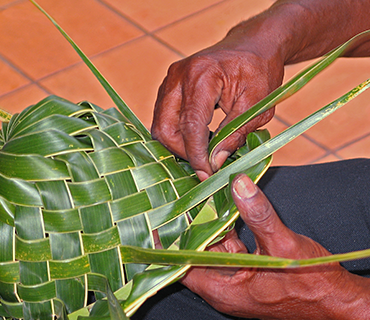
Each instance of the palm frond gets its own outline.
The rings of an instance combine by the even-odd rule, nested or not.
[[[105,110],[89,102],[75,104],[59,97],[51,96],[13,116],[9,122],[3,122],[0,136],[0,317],[52,319],[57,314],[61,319],[83,317],[123,319],[133,314],[148,297],[183,275],[192,263],[221,264],[221,257],[211,252],[201,252],[211,243],[221,238],[233,225],[239,215],[231,199],[228,188],[229,179],[238,172],[245,172],[256,182],[270,166],[272,153],[345,104],[370,86],[369,79],[342,97],[271,139],[265,130],[249,134],[246,145],[229,158],[224,168],[201,184],[187,162],[176,158],[157,141],[152,140],[148,131],[81,50],[50,16],[31,0],[54,24],[75,49],[115,102],[118,109]],[[349,46],[358,41],[358,36],[331,53],[320,62],[309,68],[255,106],[214,138],[211,149],[247,121],[295,92],[331,63]],[[304,262],[290,261],[290,264],[271,257],[247,256],[242,263],[237,256],[233,261],[234,265],[249,265],[252,258],[254,266],[265,266],[267,261],[281,267],[316,264],[317,260]],[[369,256],[369,251],[332,258],[337,260]],[[88,291],[93,291],[97,299],[93,308],[87,306]],[[155,250],[155,236],[159,241],[165,250]],[[163,261],[157,256],[171,266],[157,265]]]

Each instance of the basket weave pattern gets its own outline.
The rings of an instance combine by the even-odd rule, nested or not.
[[[87,275],[93,273],[104,275],[108,280],[113,291],[119,289],[137,273],[143,271],[146,266],[137,264],[123,265],[119,245],[133,245],[148,248],[155,248],[153,230],[155,229],[164,248],[168,248],[188,226],[198,209],[193,210],[163,224],[151,221],[154,209],[177,199],[199,182],[187,164],[180,162],[158,142],[145,139],[135,127],[116,109],[105,110],[86,102],[75,104],[60,98],[52,96],[14,116],[8,124],[4,124],[1,132],[0,171],[0,315],[17,318],[52,318],[57,304],[62,301],[69,313],[86,306],[88,292],[91,288]],[[96,292],[97,298],[101,298],[103,294]]]

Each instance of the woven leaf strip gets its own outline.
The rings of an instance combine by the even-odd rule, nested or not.
[[[43,314],[43,318],[52,317],[55,301],[64,304],[66,312],[70,313],[80,309],[86,305],[88,292],[93,286],[89,286],[87,274],[99,274],[106,278],[114,292],[119,289],[136,274],[146,269],[148,265],[134,264],[123,266],[119,247],[123,244],[154,248],[153,230],[146,213],[175,199],[198,183],[196,176],[189,176],[188,171],[176,162],[174,157],[157,142],[151,140],[146,147],[146,141],[132,125],[121,121],[124,117],[111,110],[105,111],[89,103],[75,104],[56,97],[48,97],[39,103],[26,109],[12,120],[8,126],[2,126],[7,138],[0,152],[0,198],[2,205],[0,212],[1,243],[2,251],[0,262],[0,295],[8,300],[1,303],[6,316],[36,318]],[[165,248],[171,246],[178,238],[180,233],[188,227],[189,221],[186,214],[158,230],[159,240]],[[98,290],[95,294],[99,300],[107,294]]]

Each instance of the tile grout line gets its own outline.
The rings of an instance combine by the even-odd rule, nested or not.
[[[20,69],[19,69],[5,58],[0,55],[0,59],[2,60],[14,70],[18,72],[28,80],[30,81],[30,83],[0,95],[0,98],[4,97],[15,92],[20,89],[33,84],[39,87],[48,94],[54,94],[39,83],[42,81],[59,74],[65,71],[67,71],[79,65],[85,65],[80,57],[78,61],[67,66],[63,68],[52,72],[35,80],[33,79]],[[112,51],[119,48],[130,44],[138,40],[142,39],[146,37],[145,34],[125,42],[92,55],[88,56],[89,59],[92,60],[104,54]]]
[[[1,54],[0,55],[0,60],[2,61],[13,70],[20,74],[25,78],[31,82],[33,83],[36,81],[24,71],[16,66],[16,65]]]
[[[314,144],[318,147],[322,149],[327,152],[333,152],[333,150],[332,150],[309,136],[305,133],[299,135],[305,138],[309,141]],[[284,120],[282,118],[275,114],[274,117],[276,119],[284,125],[288,127],[289,127],[293,124],[291,124]]]
[[[123,13],[116,10],[114,7],[107,3],[103,0],[96,0],[99,2],[103,5],[108,9],[117,15],[121,18],[125,20],[133,26],[138,29],[144,33],[144,36],[147,36],[152,38],[157,42],[164,46],[171,51],[180,56],[180,58],[184,58],[185,54],[181,52],[174,47],[172,46],[168,43],[164,41],[142,26]],[[117,48],[123,45],[123,44],[119,45],[114,48]]]
[[[40,83],[43,80],[60,73],[68,70],[82,63],[81,59],[77,62],[48,74],[42,77],[35,79],[28,75],[23,69],[18,67],[13,63],[2,55],[0,53],[0,59],[8,66],[13,70],[29,81],[29,82],[13,90],[7,92],[1,95],[0,94],[0,98],[3,98],[11,94],[13,94],[19,90],[31,85],[35,85],[47,94],[54,94],[51,92]],[[150,36],[167,48],[174,52],[181,57],[184,57],[184,54],[171,47],[171,46],[155,36],[150,34],[148,31],[134,23],[122,15],[118,14],[114,9],[107,5],[103,4],[103,5],[107,6],[109,10],[113,11],[113,12],[126,20],[137,28],[144,32],[144,35],[141,35],[130,40],[99,52],[93,55],[89,56],[89,59],[93,59],[113,50],[129,44],[133,42],[146,36]],[[0,9],[4,9],[4,10],[20,3],[28,2],[28,0],[19,0],[0,7]]]
[[[158,37],[155,33],[176,24],[189,18],[197,15],[221,4],[230,1],[228,0],[222,0],[198,11],[192,13],[166,25],[151,31],[147,30],[139,24],[134,21],[123,13],[120,13],[111,6],[105,3],[105,0],[96,0],[128,22],[135,27],[142,31],[144,34],[110,48],[106,49],[91,56],[88,58],[93,59],[101,55],[121,47],[148,36],[152,38],[159,43],[171,51],[183,58],[185,55],[165,41]],[[40,83],[41,81],[61,72],[65,71],[82,63],[82,61],[80,61],[35,80],[32,77],[28,76],[26,72],[19,68],[5,57],[0,54],[0,59],[8,66],[30,82],[17,88],[0,95],[0,98],[5,97],[29,86],[35,85],[47,94],[53,94]],[[310,162],[312,163],[331,155],[335,156],[339,160],[344,158],[337,154],[337,152],[342,150],[370,136],[370,133],[366,133],[360,137],[352,140],[334,149],[327,148],[313,138],[309,138],[305,133],[301,135],[317,146],[325,151],[325,154]],[[16,0],[0,7],[0,11],[22,3],[28,2],[28,0]],[[290,124],[278,116],[274,115],[278,121],[287,126],[290,126]]]
[[[134,21],[124,14],[120,12],[118,12],[115,8],[108,4],[103,0],[96,0],[106,7],[111,11],[125,20],[144,33],[144,35],[139,36],[135,38],[115,46],[102,51],[91,56],[89,56],[89,59],[93,59],[101,55],[131,43],[146,36],[153,38],[157,42],[176,54],[181,58],[184,58],[186,55],[175,48],[165,41],[156,36],[154,33],[163,28],[167,27],[184,20],[192,16],[196,15],[220,4],[230,0],[222,0],[207,7],[190,14],[167,25],[163,27],[157,29],[152,32],[149,31]],[[19,87],[0,96],[0,97],[4,97],[15,92],[20,89],[32,84],[37,86],[47,94],[51,94],[53,93],[40,84],[40,80],[41,81],[55,75],[74,67],[82,62],[80,61],[42,77],[35,80],[29,76],[21,69],[17,67],[7,59],[0,55],[0,57],[7,65],[30,81],[31,82],[23,86]],[[6,8],[16,4],[23,3],[29,0],[19,0],[5,6]]]
[[[369,137],[370,136],[370,132],[363,134],[362,136],[354,139],[346,143],[341,146],[338,147],[333,150],[334,152],[338,152],[350,146],[355,143],[359,142],[364,139]]]
[[[165,41],[158,37],[155,33],[159,32],[159,31],[172,26],[191,17],[195,16],[210,9],[230,0],[223,0],[213,4],[207,7],[192,13],[166,25],[150,31],[145,28],[138,23],[133,20],[128,16],[121,12],[116,10],[114,7],[107,3],[103,0],[97,0],[105,6],[137,28],[142,31],[145,35],[150,37],[178,55],[182,58],[187,57],[184,53],[178,50]],[[301,136],[305,138],[312,143],[321,149],[325,151],[325,155],[318,158],[314,161],[317,161],[323,158],[332,154],[339,159],[344,159],[335,152],[345,147],[336,148],[335,150],[328,148],[314,139],[303,133]],[[275,115],[275,118],[283,124],[288,127],[291,125],[278,116]],[[124,46],[122,44],[116,47]],[[352,143],[348,143],[346,146],[350,145]]]
[[[31,85],[35,85],[38,87],[47,94],[51,94],[51,92],[45,88],[45,87],[38,83],[38,81],[34,79],[21,69],[17,67],[17,66],[2,55],[0,53],[0,60],[2,61],[14,71],[16,72],[29,81],[29,82],[13,90],[7,92],[1,95],[0,94],[0,98],[6,97],[8,95],[12,94],[18,90],[19,90]]]
[[[308,164],[314,164],[323,159],[326,157],[330,156],[331,155],[335,156],[337,159],[338,160],[344,160],[344,158],[340,156],[335,153],[331,152],[328,152],[324,154],[324,155],[317,158],[307,163]]]
[[[91,61],[95,58],[97,58],[102,55],[122,47],[133,43],[134,42],[144,38],[147,35],[142,35],[120,44],[91,55],[87,56]],[[62,72],[70,70],[70,69],[79,65],[85,65],[81,58],[79,57],[78,56],[79,60],[78,61],[67,66],[59,70],[57,70],[37,79],[36,82],[39,82],[49,78],[50,77],[54,76]]]
[[[122,13],[118,12],[111,6],[105,3],[103,0],[98,1],[115,13],[126,20],[144,33],[144,35],[135,38],[121,44],[100,52],[90,57],[92,59],[100,55],[120,47],[147,36],[154,38],[158,42],[165,46],[170,50],[174,52],[181,57],[184,57],[185,55],[155,35],[154,33],[198,14],[229,0],[223,0],[209,6],[198,11],[192,13],[165,26],[156,29],[151,32],[141,26]],[[21,69],[17,67],[7,59],[0,55],[0,59],[11,68],[27,79],[30,82],[18,88],[1,95],[0,97],[4,97],[30,85],[36,85],[43,91],[48,94],[52,93],[39,83],[39,82],[61,72],[62,72],[82,63],[81,61],[68,66],[36,80],[34,80]],[[341,157],[335,153],[369,136],[370,133],[364,135],[345,144],[332,150],[324,146],[315,140],[303,133],[302,136],[327,152],[323,157],[332,154],[337,157]],[[7,8],[20,3],[26,2],[28,0],[19,0],[0,7],[1,8]],[[278,121],[287,126],[290,124],[288,123],[278,116],[274,116]]]
[[[314,144],[319,147],[326,151],[325,155],[321,156],[312,162],[320,161],[319,160],[327,156],[332,155],[338,158],[339,160],[344,158],[338,154],[338,152],[368,137],[370,137],[370,132],[364,134],[360,137],[353,139],[350,141],[340,146],[333,149],[328,148],[323,145],[315,140],[304,133],[301,135]],[[275,118],[280,122],[286,126],[288,127],[292,125],[290,124],[278,116],[276,115],[273,117]]]
[[[171,26],[177,23],[185,20],[189,18],[205,11],[211,8],[219,5],[230,0],[222,0],[207,7],[187,15],[179,19],[159,28],[150,31],[145,28],[125,14],[117,10],[111,5],[105,2],[105,0],[97,0],[106,7],[117,15],[124,19],[135,27],[144,32],[146,36],[152,37],[153,39],[161,44],[171,51],[183,58],[188,56],[174,47],[167,42],[155,35],[155,33],[163,29]]]
[[[216,7],[223,3],[231,1],[232,0],[222,0],[209,6],[205,8],[199,10],[181,18],[166,25],[158,28],[152,31],[151,32],[151,33],[155,33],[160,31],[164,29],[172,26],[189,18],[200,14],[214,7]]]
[[[28,0],[16,0],[14,1],[0,6],[0,11],[5,10],[15,5],[22,3],[28,2]]]

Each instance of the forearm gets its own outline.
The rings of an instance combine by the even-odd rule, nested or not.
[[[291,64],[321,56],[343,43],[355,35],[370,28],[370,20],[367,12],[370,12],[370,1],[366,0],[298,0],[294,1],[282,0],[274,3],[268,10],[253,18],[241,23],[232,29],[222,42],[227,47],[230,42],[239,49],[255,50],[257,54],[267,54],[272,55],[274,60],[279,59],[286,64]],[[345,56],[370,56],[370,35],[357,43],[350,51],[346,52]]]

